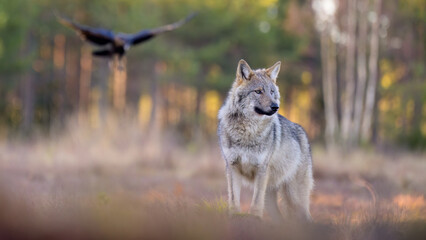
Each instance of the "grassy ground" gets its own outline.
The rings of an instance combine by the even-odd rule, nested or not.
[[[290,221],[278,226],[269,222],[267,216],[264,222],[247,215],[229,217],[226,212],[226,180],[224,174],[224,164],[216,143],[204,144],[183,144],[170,133],[152,134],[148,137],[137,125],[130,122],[107,122],[103,129],[94,129],[71,123],[68,130],[58,135],[37,138],[30,141],[14,140],[1,140],[0,148],[0,239],[18,238],[105,239],[123,238],[146,239],[373,239],[426,239],[426,155],[394,151],[384,153],[357,151],[347,153],[343,151],[326,152],[320,148],[313,148],[316,187],[312,196],[311,210],[314,222],[310,224],[298,224]],[[247,211],[250,203],[251,189],[244,189],[242,197],[242,208]]]

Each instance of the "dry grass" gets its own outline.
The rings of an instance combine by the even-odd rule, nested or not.
[[[319,148],[314,148],[314,158],[316,185],[312,198],[311,212],[315,221],[310,224],[299,224],[289,221],[279,226],[245,215],[230,218],[226,212],[226,185],[223,162],[217,144],[202,139],[193,143],[183,142],[171,133],[152,132],[149,137],[132,121],[120,121],[110,118],[102,129],[94,129],[84,124],[70,123],[67,131],[48,137],[40,137],[32,141],[0,140],[0,239],[24,238],[97,239],[171,239],[342,239],[426,239],[426,188],[426,155],[396,152],[392,154],[356,151],[349,154],[337,151],[328,153]],[[242,197],[243,209],[247,210],[250,203],[250,190],[245,190]]]

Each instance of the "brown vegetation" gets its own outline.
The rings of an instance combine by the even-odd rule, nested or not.
[[[227,216],[226,187],[224,165],[216,142],[202,141],[184,144],[172,134],[164,132],[146,135],[135,120],[108,119],[102,128],[94,129],[76,121],[70,124],[65,134],[40,137],[32,141],[2,140],[0,146],[0,184],[1,188],[0,225],[0,238],[54,238],[69,239],[84,238],[105,239],[128,238],[159,239],[323,239],[408,239],[425,237],[426,215],[425,187],[426,181],[424,155],[409,153],[383,153],[356,151],[349,154],[342,152],[326,152],[318,146],[313,149],[316,185],[312,198],[311,210],[314,220],[312,224],[296,225],[290,221],[279,227],[269,222],[267,217],[264,222],[246,215],[231,217]],[[243,209],[248,210],[250,199],[249,190],[245,190],[242,197]]]

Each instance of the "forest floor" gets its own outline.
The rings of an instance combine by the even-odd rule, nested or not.
[[[264,222],[248,215],[229,217],[226,212],[226,182],[223,163],[217,143],[203,144],[182,144],[171,134],[152,134],[148,137],[140,131],[136,131],[132,124],[122,125],[115,123],[101,130],[78,127],[61,134],[24,141],[20,140],[0,140],[0,239],[18,238],[105,239],[124,238],[163,239],[267,239],[426,239],[426,154],[393,150],[383,152],[353,150],[349,153],[339,150],[327,152],[320,147],[313,147],[315,187],[312,195],[311,210],[314,221],[309,224],[297,224],[289,221],[280,225],[271,223],[266,215]],[[243,189],[242,208],[246,212],[250,204],[251,189]]]

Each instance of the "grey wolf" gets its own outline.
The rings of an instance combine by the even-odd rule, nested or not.
[[[262,69],[252,70],[246,61],[240,60],[237,69],[236,78],[225,102],[218,114],[218,132],[219,142],[226,165],[226,173],[228,185],[228,193],[229,209],[232,214],[240,212],[240,193],[242,182],[253,187],[253,195],[249,213],[262,218],[265,209],[269,216],[274,220],[283,220],[277,201],[278,195],[282,193],[282,205],[284,216],[304,220],[311,220],[309,207],[311,191],[314,183],[312,169],[311,151],[307,135],[301,126],[290,121],[277,113],[280,103],[280,95],[276,80],[280,70],[281,62],[276,63],[268,69]]]

